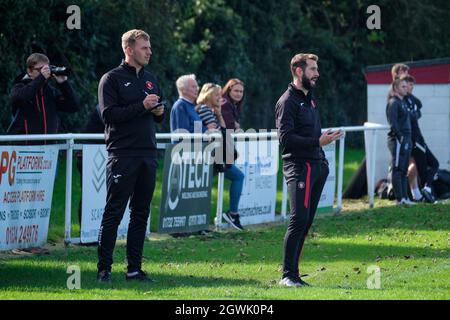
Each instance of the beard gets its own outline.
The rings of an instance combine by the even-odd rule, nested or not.
[[[305,89],[309,91],[313,89],[315,87],[315,83],[314,85],[311,83],[311,79],[307,78],[303,72],[302,78],[301,81],[302,79],[302,84]]]

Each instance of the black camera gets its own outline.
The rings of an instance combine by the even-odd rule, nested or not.
[[[51,74],[57,76],[68,76],[72,73],[71,72],[70,68],[63,66],[64,67],[59,67],[52,65],[49,66]]]

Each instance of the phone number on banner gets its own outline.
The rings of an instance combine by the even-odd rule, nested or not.
[[[6,245],[19,244],[27,244],[36,243],[38,240],[39,225],[26,225],[24,226],[11,226],[6,228]]]

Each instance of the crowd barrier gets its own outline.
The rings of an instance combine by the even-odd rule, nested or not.
[[[66,141],[63,143],[52,145],[61,150],[67,151],[66,165],[65,208],[65,243],[79,243],[81,238],[72,238],[71,231],[71,222],[72,212],[71,208],[72,200],[72,181],[73,151],[82,149],[83,143],[76,144],[75,142],[81,140],[85,141],[90,140],[104,140],[104,134],[69,134],[37,135],[6,135],[0,136],[0,143],[5,142],[11,143],[17,141]],[[323,132],[329,129],[336,130],[342,130],[344,134],[339,141],[339,150],[336,204],[335,212],[338,213],[342,210],[342,194],[344,165],[345,145],[346,134],[353,132],[364,132],[365,136],[365,145],[369,202],[371,209],[374,205],[375,173],[376,145],[377,131],[385,131],[389,129],[389,126],[372,123],[365,123],[364,126],[334,127],[322,129]],[[171,141],[178,138],[189,139],[196,139],[221,138],[219,134],[213,134],[161,133],[157,133],[158,149],[165,149],[166,145]],[[228,225],[222,223],[222,219],[224,186],[224,174],[219,172],[218,181],[218,192],[215,224],[217,231]],[[266,139],[270,140],[277,139],[277,132],[265,132],[237,133],[232,135],[236,140],[255,139]],[[286,183],[283,183],[282,190],[282,198],[281,215],[276,217],[277,220],[283,220],[287,219],[287,190]]]

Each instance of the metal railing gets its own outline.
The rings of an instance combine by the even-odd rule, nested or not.
[[[4,135],[0,136],[0,142],[31,141],[53,141],[64,140],[66,144],[58,144],[59,150],[67,150],[66,165],[65,215],[65,239],[66,243],[72,242],[71,231],[72,178],[73,151],[82,149],[82,144],[75,144],[75,140],[104,140],[104,134],[77,134],[69,133],[67,134],[35,135]],[[375,170],[376,148],[376,135],[377,131],[384,131],[389,129],[389,126],[366,122],[364,126],[342,127],[335,127],[322,129],[322,132],[330,129],[335,130],[341,129],[345,134],[339,139],[338,179],[337,186],[337,205],[335,211],[338,214],[342,209],[342,195],[344,164],[345,138],[348,132],[372,131],[372,151],[370,155],[366,155],[367,167],[370,171],[368,174],[368,190],[370,207],[373,208],[374,204]],[[206,141],[210,138],[222,138],[219,133],[206,134],[194,133],[157,133],[156,137],[159,149],[165,149],[165,144],[158,143],[164,140],[181,139],[202,139]],[[222,207],[224,187],[224,174],[219,172],[218,181],[218,195],[215,224],[217,229],[222,228]],[[252,132],[250,133],[241,133],[231,134],[234,139],[277,139],[277,132],[262,132],[258,133]],[[287,187],[283,178],[281,217],[282,221],[287,218]]]

